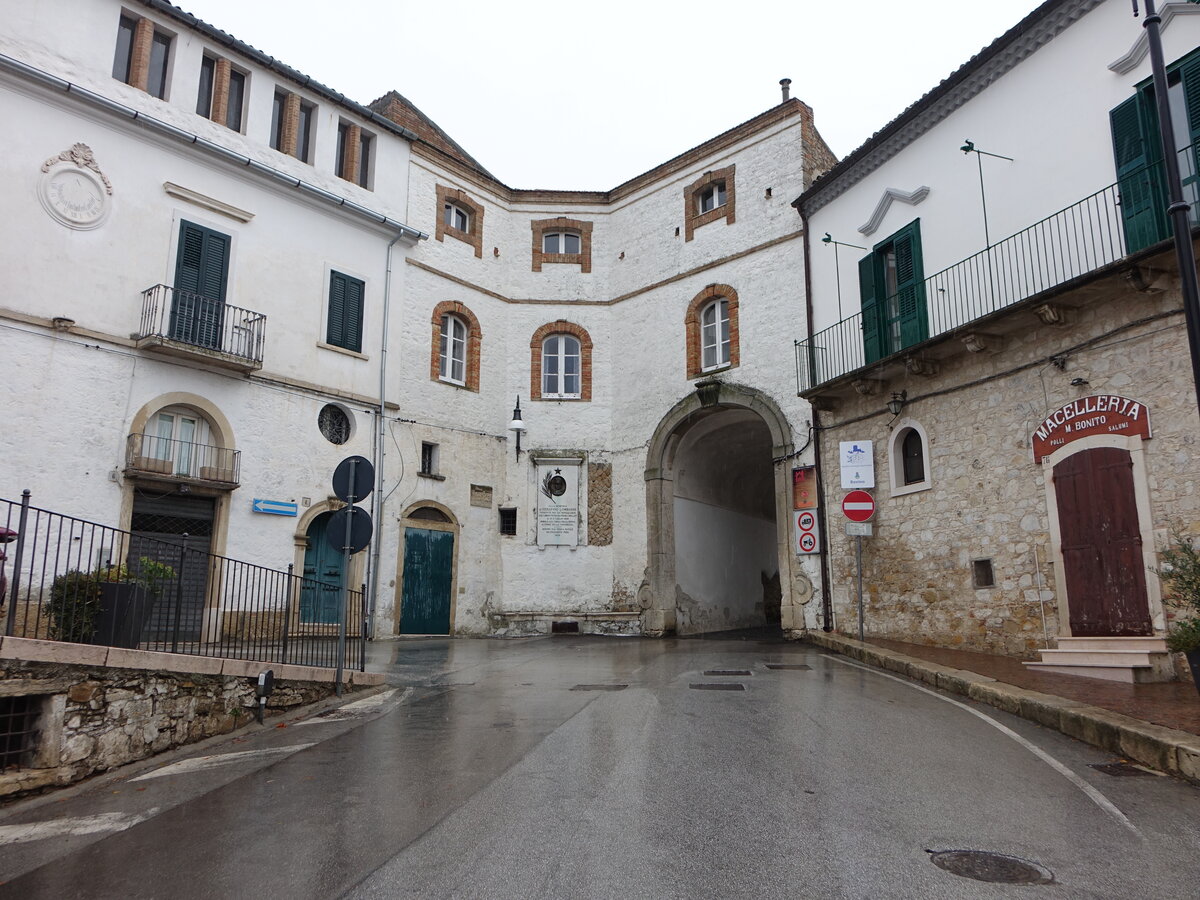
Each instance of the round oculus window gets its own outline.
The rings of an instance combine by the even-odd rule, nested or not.
[[[340,407],[333,404],[327,404],[321,410],[318,417],[318,426],[323,436],[332,443],[339,445],[346,443],[351,435],[351,424],[348,414]]]

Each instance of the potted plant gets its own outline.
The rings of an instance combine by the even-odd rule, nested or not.
[[[1200,690],[1200,553],[1178,525],[1172,528],[1171,542],[1160,554],[1162,565],[1155,570],[1169,591],[1168,599],[1186,610],[1186,614],[1179,617],[1171,625],[1166,638],[1167,648],[1173,652],[1183,653],[1186,657],[1198,690]]]
[[[72,570],[56,577],[52,583],[48,612],[51,636],[57,640],[131,648],[136,648],[161,590],[163,582],[175,577],[175,570],[170,566],[142,556],[138,561],[136,573],[132,573],[124,564],[104,565],[91,572]]]

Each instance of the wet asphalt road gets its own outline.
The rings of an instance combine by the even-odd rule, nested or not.
[[[373,668],[387,669],[394,691],[340,716],[258,732],[8,809],[0,817],[0,898],[366,898],[1029,897],[1194,898],[1200,894],[1200,789],[1166,777],[1110,777],[1087,767],[1113,758],[1034,724],[932,692],[812,648],[750,635],[741,639],[655,640],[565,637],[518,640],[407,641],[372,645]],[[981,883],[936,868],[927,851],[981,849],[1033,860],[1053,872],[1054,883],[1030,886]],[[213,757],[204,769],[163,767],[200,756]],[[692,684],[741,684],[745,690],[697,690]],[[748,670],[751,675],[704,675],[707,670]]]

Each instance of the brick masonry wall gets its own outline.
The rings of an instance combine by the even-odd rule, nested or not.
[[[911,642],[1029,657],[1058,634],[1061,598],[1057,596],[1045,485],[1051,473],[1032,460],[1031,434],[1047,414],[1080,397],[1111,392],[1148,406],[1154,438],[1144,443],[1154,540],[1162,547],[1172,521],[1193,534],[1200,533],[1200,475],[1195,398],[1189,379],[1178,377],[1178,365],[1188,354],[1177,290],[1141,294],[1115,278],[1080,290],[1064,326],[1042,326],[1030,311],[1017,312],[1021,328],[991,352],[968,353],[957,339],[957,355],[940,361],[940,372],[927,378],[909,373],[882,383],[861,383],[867,395],[840,393],[832,409],[820,413],[825,505],[836,628],[844,634],[857,633],[854,542],[844,534],[838,464],[839,440],[873,440],[876,476],[875,536],[863,540],[866,634]],[[930,489],[893,497],[888,478],[890,435],[910,422],[919,424],[927,433]],[[996,587],[973,588],[972,560],[992,559]],[[883,408],[886,399],[903,388],[910,398],[898,422]],[[1051,356],[1065,358],[1065,371],[1050,363]],[[1070,386],[1074,378],[1084,378],[1086,385]]]

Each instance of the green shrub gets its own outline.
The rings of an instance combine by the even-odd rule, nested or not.
[[[1166,598],[1179,606],[1188,607],[1200,614],[1200,552],[1178,524],[1172,528],[1170,544],[1160,552],[1161,564],[1155,571],[1168,591]],[[1174,652],[1188,652],[1200,649],[1200,617],[1193,616],[1175,621],[1171,626],[1166,640],[1168,649]]]
[[[96,572],[85,572],[78,570],[71,570],[55,578],[51,586],[51,598],[47,608],[51,639],[86,644],[92,637],[94,620],[100,609],[100,585],[103,580]]]
[[[1200,617],[1177,621],[1173,624],[1166,638],[1166,647],[1173,652],[1188,652],[1200,650]]]

